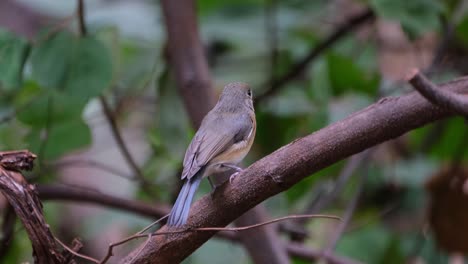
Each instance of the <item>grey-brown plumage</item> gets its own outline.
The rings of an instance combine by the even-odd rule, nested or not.
[[[250,87],[246,84],[237,82],[226,85],[215,107],[205,116],[199,129],[192,140],[186,152],[183,163],[184,168],[181,177],[185,182],[168,219],[168,225],[173,226],[181,226],[187,221],[190,205],[194,194],[202,178],[227,169],[232,168],[239,170],[236,165],[244,158],[250,149],[254,139],[256,128],[256,124],[251,91]]]

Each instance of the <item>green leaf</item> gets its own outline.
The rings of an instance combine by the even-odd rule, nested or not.
[[[392,260],[399,260],[402,254],[398,244],[396,246],[392,234],[381,226],[377,225],[372,226],[367,226],[357,231],[346,234],[343,236],[337,246],[337,251],[339,253],[364,262],[365,263],[402,263],[400,262],[392,262]],[[381,257],[387,256],[391,253],[394,254],[390,260],[386,260]]]
[[[79,39],[77,42],[72,61],[70,65],[65,85],[65,93],[71,96],[76,96],[80,98],[87,99],[98,95],[106,88],[110,85],[112,77],[112,66],[110,56],[108,51],[102,43],[91,37],[85,37]]]
[[[342,94],[347,91],[359,91],[370,95],[374,95],[378,86],[379,79],[377,75],[368,73],[363,70],[350,58],[336,53],[330,52],[327,56],[328,68],[328,72],[333,94],[338,95]]]
[[[37,98],[33,98],[31,103],[25,108],[20,111],[17,116],[18,119],[25,124],[38,128],[46,126],[48,120],[53,123],[59,123],[68,121],[68,120],[80,118],[83,110],[86,104],[86,101],[56,92],[52,92],[47,94],[48,93],[37,94]],[[50,101],[51,106],[48,105]]]
[[[452,160],[457,155],[460,150],[461,144],[463,142],[466,135],[466,121],[460,117],[455,117],[441,121],[437,123],[416,129],[410,133],[411,145],[415,147],[419,146],[424,148],[423,144],[429,144],[430,148],[430,156],[440,160]],[[464,150],[463,158],[464,160],[468,159],[468,152]],[[437,135],[442,134],[435,139],[433,135]]]
[[[17,88],[21,86],[23,66],[28,53],[29,47],[28,43],[24,39],[16,37],[10,33],[4,31],[0,31],[0,82],[4,87],[8,89]]]
[[[72,59],[74,44],[76,39],[71,33],[63,31],[65,32],[60,32],[46,39],[33,48],[31,59],[32,72],[32,76],[38,83],[41,87],[52,89],[63,89],[63,85],[66,79],[67,71]]]
[[[81,119],[75,119],[64,122],[57,122],[52,124],[49,132],[48,133],[48,138],[43,154],[43,159],[55,159],[73,150],[76,150],[91,144],[91,133],[89,128],[85,122]],[[35,129],[30,132],[25,141],[29,143],[29,149],[36,153],[40,153],[40,150],[44,136],[45,131],[42,129]]]
[[[0,82],[1,86],[8,90],[19,88],[22,84],[22,75],[23,71],[24,63],[29,52],[29,45],[25,39],[17,37],[10,33],[2,30],[0,33]]]
[[[419,35],[439,28],[439,16],[445,9],[443,2],[438,0],[371,0],[370,3],[378,15],[387,19],[398,21],[400,22],[404,30],[408,33],[410,37]]]

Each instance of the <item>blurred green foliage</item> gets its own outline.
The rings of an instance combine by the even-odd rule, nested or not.
[[[109,18],[89,23],[90,34],[84,37],[67,30],[44,29],[35,40],[27,40],[4,29],[0,31],[0,116],[0,145],[2,149],[28,149],[41,155],[41,161],[53,161],[92,144],[92,122],[84,113],[97,107],[92,104],[100,94],[109,97],[116,110],[121,102],[137,100],[136,108],[126,107],[117,118],[122,122],[146,100],[151,100],[151,121],[145,133],[154,153],[144,165],[145,176],[158,186],[158,199],[169,202],[178,179],[177,175],[185,149],[194,133],[175,87],[174,77],[170,74],[164,52],[165,38],[153,32],[164,32],[164,26],[156,7],[153,17],[148,17],[152,26],[129,31]],[[415,215],[420,215],[427,201],[423,188],[424,181],[440,166],[453,160],[460,151],[459,146],[466,135],[466,121],[459,117],[415,130],[403,138],[406,155],[395,153],[388,144],[365,162],[372,164],[365,187],[365,198],[350,224],[356,229],[344,234],[337,247],[336,253],[370,263],[401,263],[417,254],[427,263],[436,263],[446,255],[437,248],[431,236],[423,237]],[[200,0],[197,5],[201,32],[217,91],[227,82],[241,80],[252,84],[255,95],[264,92],[267,81],[279,78],[321,41],[339,24],[342,10],[331,7],[330,1],[306,1],[302,0],[270,1],[251,0],[231,1]],[[290,82],[276,95],[260,103],[257,108],[258,129],[255,144],[246,162],[251,163],[299,137],[307,135],[368,105],[381,96],[386,81],[379,71],[377,42],[372,38],[363,40],[355,34],[350,34],[314,60],[298,78]],[[468,15],[462,14],[461,19],[453,20],[455,1],[419,0],[371,0],[358,2],[374,10],[378,19],[398,21],[411,40],[432,31],[444,35],[439,18],[454,22],[456,40],[465,45],[468,41]],[[302,181],[289,190],[268,201],[267,205],[280,215],[301,212],[315,194],[310,193],[316,185],[334,182],[343,167],[342,161]],[[227,264],[249,259],[238,247],[219,240],[213,240],[189,258],[188,263],[205,263],[209,260],[222,260]],[[24,232],[17,232],[5,263],[17,263],[25,259],[23,250],[30,248]],[[357,188],[351,183],[325,211],[341,215]],[[276,24],[276,44],[266,29],[268,7]],[[391,220],[397,217],[413,224],[410,232],[403,231]],[[129,26],[140,14],[124,10],[130,18],[121,18]],[[317,228],[327,228],[326,223],[305,226],[313,234]],[[315,246],[325,244],[312,236],[305,241]],[[56,219],[60,211],[46,211],[48,219]],[[143,199],[156,200],[140,191],[137,195]],[[277,54],[276,65],[271,66],[271,53]],[[460,73],[455,68],[442,69],[456,75]],[[403,92],[402,85],[398,84],[397,95]],[[36,173],[52,182],[55,176],[43,176]],[[157,2],[144,3],[154,8]],[[136,220],[133,227],[140,225]]]

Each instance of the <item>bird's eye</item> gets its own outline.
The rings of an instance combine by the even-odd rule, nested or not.
[[[250,98],[252,96],[252,92],[251,89],[249,89],[247,90],[247,94]]]

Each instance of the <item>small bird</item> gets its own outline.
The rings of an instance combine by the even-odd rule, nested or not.
[[[193,198],[202,178],[231,169],[236,172],[230,176],[230,180],[243,169],[236,165],[247,155],[253,143],[256,130],[256,122],[251,90],[249,86],[244,83],[236,82],[226,85],[216,105],[204,118],[200,127],[193,138],[185,154],[181,179],[185,181],[183,186],[171,211],[167,223],[168,226],[174,226],[178,227],[182,226],[186,223]]]

